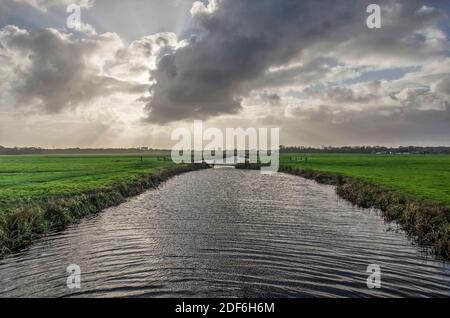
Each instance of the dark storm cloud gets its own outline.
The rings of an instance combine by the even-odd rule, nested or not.
[[[296,140],[295,135],[313,145],[326,145],[371,144],[403,145],[407,144],[422,145],[430,144],[435,145],[447,145],[450,137],[450,106],[448,102],[443,110],[422,110],[400,106],[387,106],[371,108],[363,111],[353,111],[344,107],[339,107],[324,105],[311,109],[296,108],[292,113],[295,117],[288,119],[282,119],[285,136],[287,140]],[[273,117],[266,120],[274,121]]]
[[[450,96],[450,74],[447,74],[447,77],[444,78],[439,81],[436,86],[436,91],[439,93],[444,94],[448,96]]]
[[[149,121],[162,123],[189,118],[203,118],[220,114],[235,113],[241,110],[239,98],[243,84],[262,76],[269,67],[285,64],[298,55],[303,48],[318,40],[332,39],[334,33],[349,24],[353,24],[363,10],[360,1],[346,1],[343,7],[336,7],[333,1],[277,1],[269,0],[245,1],[216,1],[217,8],[211,13],[206,13],[199,9],[193,10],[195,18],[204,30],[202,35],[187,46],[178,50],[172,55],[164,57],[159,64],[158,71],[153,74],[158,83],[151,87],[154,95],[152,100],[147,106]],[[328,10],[333,10],[333,18],[329,16]],[[351,10],[358,7],[360,10]]]
[[[290,116],[284,118],[283,129],[292,134],[296,133],[316,145],[327,144],[345,144],[347,140],[355,144],[435,144],[447,144],[450,137],[450,99],[440,89],[441,81],[435,89],[425,87],[405,88],[395,92],[390,96],[384,87],[378,82],[369,82],[360,90],[366,94],[355,99],[356,93],[352,90],[347,88],[343,94],[340,87],[336,95],[336,88],[329,88],[320,93],[320,98],[316,100],[324,103],[316,106],[311,106],[307,103],[294,107],[290,111]],[[348,107],[350,103],[355,107]]]
[[[6,21],[6,16],[8,16],[9,12],[9,6],[7,2],[2,2],[4,1],[0,2],[0,27],[4,22],[5,19]]]
[[[271,106],[279,106],[281,103],[281,98],[278,94],[274,93],[263,92],[260,96],[261,100],[266,104],[270,105]]]
[[[146,107],[149,122],[165,123],[190,118],[205,118],[216,115],[238,113],[241,109],[240,98],[248,93],[256,79],[261,80],[270,68],[285,65],[295,59],[300,58],[306,49],[320,49],[319,54],[335,48],[341,43],[347,41],[343,49],[354,54],[370,54],[377,50],[388,52],[392,55],[413,54],[411,48],[421,54],[424,45],[420,43],[420,39],[410,39],[410,43],[399,43],[399,39],[419,28],[429,25],[439,17],[441,13],[428,10],[418,11],[423,5],[417,1],[378,1],[380,5],[386,5],[391,11],[392,20],[386,23],[384,31],[370,33],[365,24],[367,16],[366,9],[370,1],[336,1],[258,0],[228,1],[211,1],[211,8],[207,8],[197,3],[192,10],[195,19],[203,32],[186,46],[169,55],[163,57],[153,75],[157,82],[151,89],[153,97]]]

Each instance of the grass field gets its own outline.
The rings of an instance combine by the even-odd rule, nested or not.
[[[131,155],[103,155],[17,156],[0,156],[0,213],[4,213],[7,209],[48,196],[70,195],[106,186],[158,171],[174,164],[170,161],[159,161],[155,155],[142,156],[129,154]],[[297,157],[305,156],[300,154],[281,154],[281,161],[282,165],[340,174],[364,179],[373,183],[398,190],[416,197],[442,203],[450,207],[450,155],[336,155],[320,154],[308,155],[308,161],[296,161]]]
[[[29,156],[0,156],[0,213],[4,213],[8,210],[28,202],[36,201],[49,196],[54,196],[78,194],[90,190],[94,190],[120,182],[124,182],[163,169],[174,164],[170,161],[159,161],[156,156],[151,155],[143,156],[141,162],[141,155],[133,155],[93,155]]]
[[[158,160],[157,155],[104,155],[0,156],[0,257],[7,254],[20,250],[30,244],[37,238],[52,231],[61,229],[85,216],[97,213],[108,207],[120,204],[128,197],[133,196],[155,187],[172,176],[189,171],[205,168],[205,165],[175,165],[171,160]]]
[[[441,203],[450,207],[450,155],[385,155],[323,154],[318,154],[308,155],[308,161],[299,161],[303,154],[282,154],[280,160],[281,165],[303,168],[349,176],[363,179],[375,184],[390,188],[418,198]]]
[[[204,166],[183,165],[177,166],[171,161],[161,161],[154,155],[120,155],[0,156],[0,256],[19,250],[32,242],[35,238],[52,230],[61,229],[80,218],[100,211],[107,207],[121,203],[125,198],[142,192],[157,185],[171,176],[183,172],[204,168]],[[308,161],[300,161],[301,154],[282,154],[280,163],[283,170],[307,177],[304,172],[317,176],[327,173],[336,179],[338,175],[354,177],[337,187],[338,194],[351,202],[364,207],[380,207],[390,219],[399,221],[409,233],[420,238],[423,244],[434,246],[434,251],[450,259],[450,156],[422,155],[308,155]],[[403,199],[404,194],[413,199]],[[310,171],[322,171],[318,175]],[[359,180],[370,181],[366,185]]]

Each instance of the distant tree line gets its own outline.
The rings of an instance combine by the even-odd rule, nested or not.
[[[314,147],[292,146],[280,146],[280,153],[303,153],[307,154],[316,153],[342,153],[375,154],[450,154],[450,147],[443,146],[439,147],[430,147],[408,146],[395,147],[373,146],[346,146],[340,147],[326,146],[319,148]],[[76,148],[54,149],[48,149],[37,147],[13,147],[11,148],[0,146],[0,155],[40,154],[125,154],[129,153],[154,154],[161,154],[165,155],[171,150],[155,149],[147,147],[125,148]]]
[[[312,147],[292,146],[280,146],[280,152],[283,153],[342,153],[375,154],[450,154],[450,147],[441,146],[439,147],[430,147],[408,146],[393,147],[375,146],[346,146],[340,147],[326,146],[319,148]]]
[[[0,146],[0,155],[10,155],[33,154],[98,154],[126,154],[130,153],[137,154],[135,153],[144,154],[165,154],[168,152],[166,150],[154,149],[146,147],[126,148],[75,148],[53,149],[49,149],[37,147],[13,147],[11,148]]]

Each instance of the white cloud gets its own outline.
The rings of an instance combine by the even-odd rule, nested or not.
[[[77,36],[54,29],[37,29],[29,31],[12,26],[7,26],[0,30],[0,46],[2,100],[7,101],[8,105],[1,103],[0,107],[10,107],[11,103],[19,109],[32,109],[53,113],[82,106],[89,106],[91,102],[100,97],[105,96],[123,94],[134,95],[136,99],[144,95],[148,90],[150,69],[154,67],[156,56],[163,49],[176,44],[176,37],[169,33],[158,34],[144,38],[126,45],[118,35],[113,33],[106,33],[99,35],[92,33]]]
[[[16,2],[27,4],[35,8],[44,12],[47,12],[49,8],[56,7],[65,7],[71,4],[75,4],[78,5],[83,8],[89,8],[93,6],[95,1],[96,0],[12,0]]]

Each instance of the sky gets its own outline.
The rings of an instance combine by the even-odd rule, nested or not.
[[[0,0],[0,146],[77,147],[135,147],[170,148],[174,143],[170,138],[172,130],[181,127],[192,128],[194,120],[203,120],[205,127],[230,128],[280,128],[280,144],[309,146],[378,145],[392,146],[407,145],[450,145],[450,1],[426,0],[257,0],[127,0]],[[381,28],[368,29],[366,21],[370,14],[365,10],[373,2],[381,7]],[[75,30],[67,26],[67,7],[74,4],[81,8],[81,29]]]

